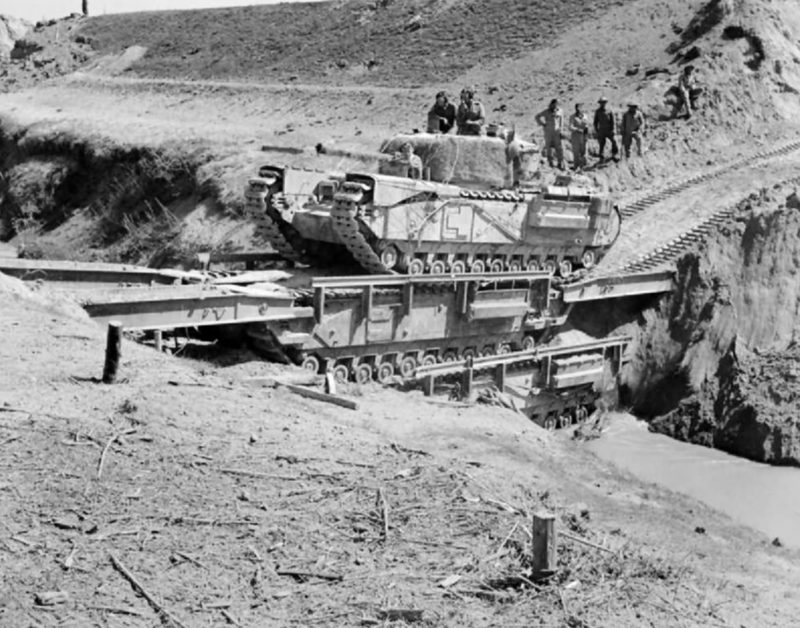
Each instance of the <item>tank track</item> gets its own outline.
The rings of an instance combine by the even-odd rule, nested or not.
[[[792,153],[800,149],[800,140],[789,143],[770,150],[765,150],[749,156],[744,157],[720,167],[712,171],[696,175],[662,189],[657,190],[622,208],[621,212],[622,218],[630,218],[643,211],[698,184],[717,179],[730,172],[747,166],[751,166],[769,159]]]
[[[291,261],[303,261],[303,255],[297,251],[290,241],[285,237],[280,228],[280,205],[276,205],[276,196],[283,196],[283,193],[271,193],[266,201],[255,197],[248,197],[246,206],[248,215],[256,224],[256,234],[265,238],[280,255]],[[280,203],[286,203],[284,198]]]
[[[737,204],[718,210],[703,220],[667,242],[617,267],[603,271],[600,275],[605,276],[609,275],[644,272],[657,269],[671,263],[690,248],[704,243],[713,231],[721,227],[735,216]],[[800,183],[800,177],[793,177],[780,182],[780,185],[795,185]]]
[[[335,229],[347,248],[359,264],[371,274],[390,274],[395,272],[384,265],[361,232],[357,221],[355,217],[357,210],[358,199],[354,197],[349,200],[337,200],[334,204],[332,215]]]

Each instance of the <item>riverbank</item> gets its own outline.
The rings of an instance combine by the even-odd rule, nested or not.
[[[1,324],[13,331],[0,348],[0,368],[6,375],[0,388],[0,453],[4,564],[0,618],[10,626],[47,620],[85,624],[119,616],[127,626],[151,626],[156,616],[111,565],[111,553],[188,626],[220,625],[223,609],[243,625],[324,625],[378,620],[393,608],[420,611],[424,625],[529,625],[531,615],[546,624],[629,625],[704,625],[787,626],[800,611],[798,553],[780,547],[692,499],[637,480],[588,454],[584,445],[539,429],[522,416],[496,408],[453,408],[427,403],[420,393],[402,393],[371,386],[352,390],[361,408],[348,413],[277,390],[245,387],[244,377],[274,373],[285,368],[242,356],[235,364],[173,358],[125,341],[120,384],[109,387],[95,382],[102,366],[104,335],[74,307],[43,290],[33,294],[14,280],[2,278]],[[534,589],[523,580],[530,564],[530,517],[539,508],[556,512],[560,528],[609,552],[561,538],[558,576]],[[54,590],[67,592],[69,602],[52,608],[36,605],[36,594]],[[388,537],[374,498],[380,489],[388,505]]]

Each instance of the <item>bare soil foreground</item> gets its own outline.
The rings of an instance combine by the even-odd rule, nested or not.
[[[2,328],[9,331],[0,351],[0,435],[2,555],[0,626],[150,626],[158,624],[192,626],[388,625],[469,626],[789,626],[800,611],[798,555],[688,499],[638,482],[601,463],[565,434],[554,436],[513,413],[493,408],[455,408],[426,403],[421,396],[369,387],[355,391],[361,408],[355,413],[300,399],[281,389],[245,387],[245,376],[273,374],[279,368],[256,359],[228,367],[155,354],[152,350],[125,341],[121,384],[99,384],[104,334],[70,305],[47,293],[31,293],[14,279],[2,281]],[[545,508],[557,512],[560,529],[570,535],[561,538],[558,575],[546,583],[529,582],[531,513]],[[127,569],[163,610],[156,610],[134,591],[113,560]],[[65,592],[68,601],[47,607],[46,592]]]
[[[635,335],[634,358],[625,378],[630,404],[668,433],[761,460],[796,464],[800,446],[794,364],[800,307],[796,265],[800,235],[795,188],[800,162],[800,21],[795,0],[628,0],[548,3],[525,0],[351,0],[260,8],[65,19],[35,26],[16,39],[0,71],[0,241],[27,256],[185,266],[200,252],[265,248],[242,209],[244,185],[263,163],[288,163],[323,169],[373,169],[371,159],[316,156],[315,143],[371,151],[393,133],[422,127],[435,92],[474,84],[490,118],[541,141],[533,116],[557,96],[566,112],[606,95],[618,114],[635,100],[649,119],[644,156],[596,164],[592,139],[588,175],[631,210],[602,268],[614,270],[673,242],[726,207],[733,210],[677,261],[677,291],[642,308],[577,308],[570,324],[597,337],[621,330]],[[104,335],[67,297],[0,278],[0,626],[385,626],[792,626],[800,614],[800,555],[689,499],[644,484],[599,461],[567,433],[550,434],[508,410],[429,403],[421,395],[369,386],[350,389],[360,408],[354,412],[295,397],[284,388],[251,387],[245,379],[290,372],[246,352],[211,348],[175,358],[125,340],[120,383],[99,384]],[[558,513],[559,571],[548,581],[531,582],[531,517],[542,508]],[[705,92],[692,119],[674,116],[671,89],[688,63],[695,65]],[[555,174],[544,162],[543,180]]]

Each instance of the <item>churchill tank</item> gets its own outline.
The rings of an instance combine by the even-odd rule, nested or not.
[[[270,242],[274,249],[288,259],[308,263],[351,261],[352,251],[341,237],[332,217],[336,194],[347,178],[344,172],[312,170],[287,166],[264,165],[248,182],[245,195],[248,214],[258,226],[258,233]],[[529,181],[536,173],[538,165],[532,157],[536,145],[499,137],[468,137],[431,134],[399,134],[385,141],[377,152],[352,151],[317,145],[316,154],[344,159],[353,158],[377,163],[376,173],[386,185],[394,177],[404,181],[408,173],[408,166],[402,155],[403,146],[409,144],[424,166],[419,178],[448,185],[465,186],[473,190],[487,190],[507,188],[521,181]]]
[[[539,269],[569,277],[577,268],[592,268],[620,235],[621,219],[618,207],[585,177],[559,176],[551,184],[521,185],[511,188],[462,184],[454,178],[447,182],[377,174],[348,173],[335,193],[332,217],[338,236],[362,267],[372,273],[402,272],[411,274],[432,273],[495,272]]]

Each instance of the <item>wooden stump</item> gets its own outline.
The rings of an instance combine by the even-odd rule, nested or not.
[[[163,350],[163,334],[162,330],[156,330],[154,333],[154,345],[157,352],[161,353]]]
[[[533,554],[533,578],[543,578],[555,574],[557,562],[557,543],[554,514],[543,512],[533,514],[532,546]]]
[[[108,326],[108,330],[104,369],[102,381],[107,384],[114,383],[117,375],[121,351],[122,328],[122,324],[116,321],[111,321]]]

